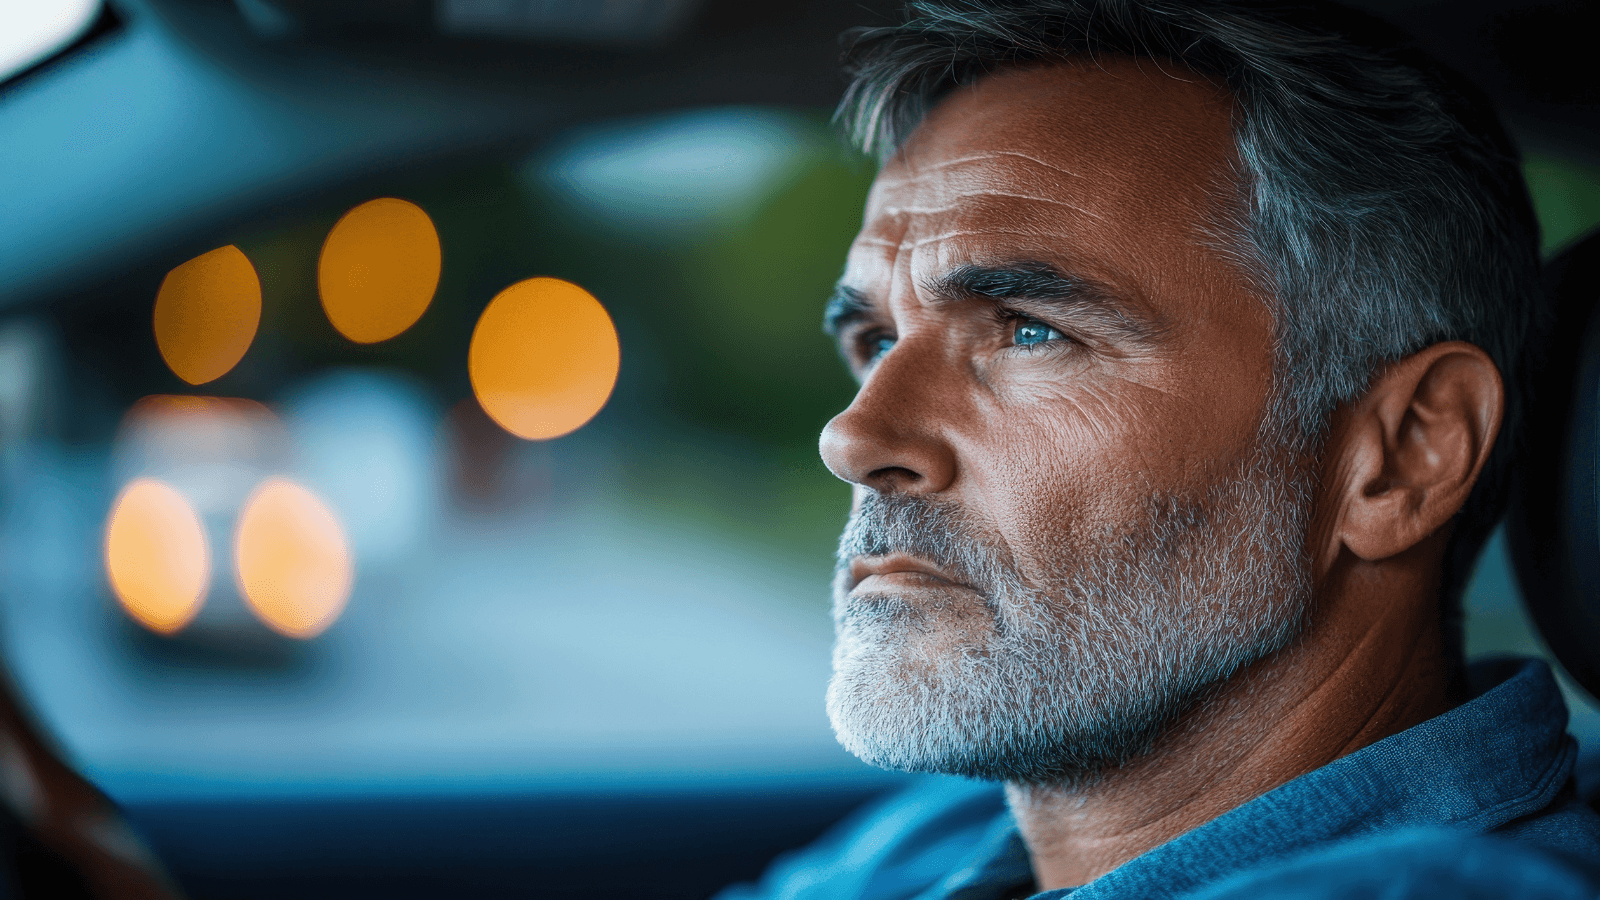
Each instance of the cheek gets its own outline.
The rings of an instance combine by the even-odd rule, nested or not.
[[[1028,557],[1061,552],[1125,533],[1131,524],[1145,521],[1151,498],[1167,494],[1194,495],[1216,478],[1220,463],[1243,457],[1250,440],[1232,434],[1222,443],[1195,405],[1169,393],[1126,381],[1078,382],[1069,389],[1058,388],[1046,394],[1033,391],[1024,403],[997,400],[966,454],[970,488],[962,503],[979,508],[1025,569]]]
[[[1035,552],[1087,539],[1104,530],[1107,523],[1126,519],[1139,487],[1152,482],[1151,468],[1162,468],[1149,454],[1151,441],[1140,423],[1148,421],[1139,404],[1132,404],[1113,392],[1078,390],[1065,395],[1034,399],[1026,404],[1006,404],[1002,415],[992,417],[967,456],[970,488],[977,496],[963,498],[966,503],[978,505],[1019,559]]]

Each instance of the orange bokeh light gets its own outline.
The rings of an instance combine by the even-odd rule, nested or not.
[[[442,256],[437,231],[425,211],[411,202],[395,198],[379,198],[352,208],[333,226],[323,244],[318,267],[318,286],[322,304],[331,323],[343,335],[356,343],[374,343],[398,336],[418,320],[430,304],[439,283]]]
[[[155,479],[139,478],[130,482],[116,499],[106,527],[105,560],[109,579],[118,601],[131,617],[152,631],[164,634],[174,633],[189,623],[203,606],[210,575],[210,555],[201,520],[189,502],[175,489]]]
[[[154,307],[153,324],[158,349],[171,370],[183,380],[196,385],[215,380],[230,371],[246,354],[258,330],[262,307],[260,279],[247,257],[236,247],[230,244],[192,259],[171,270],[160,285]]]
[[[304,639],[320,634],[338,618],[347,603],[354,576],[353,559],[342,527],[328,506],[308,489],[282,478],[272,478],[260,485],[247,501],[239,519],[235,537],[235,559],[240,590],[251,610],[270,628],[289,637]]]
[[[616,329],[602,304],[581,287],[559,279],[542,277],[521,281],[500,292],[483,311],[476,325],[469,350],[469,375],[477,399],[489,416],[510,433],[526,439],[551,439],[571,432],[588,422],[606,403],[616,383],[621,358]]]

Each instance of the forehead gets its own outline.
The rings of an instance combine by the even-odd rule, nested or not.
[[[1078,271],[1088,270],[1133,291],[1155,290],[1167,282],[1193,282],[1209,268],[1226,263],[1209,235],[1237,209],[1231,99],[1224,89],[1168,63],[1111,57],[1097,60],[1004,71],[957,90],[936,107],[881,172],[869,196],[864,227],[851,252],[851,271],[872,281],[906,266],[918,278],[961,264],[1006,262],[1019,256],[1042,257]]]

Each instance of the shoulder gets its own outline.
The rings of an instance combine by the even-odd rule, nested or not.
[[[1389,833],[1318,849],[1271,866],[1232,877],[1189,896],[1185,900],[1241,900],[1268,896],[1284,900],[1333,900],[1339,898],[1378,896],[1391,900],[1593,900],[1600,892],[1600,859],[1522,842],[1500,835],[1477,835],[1437,828],[1419,828]]]
[[[718,900],[798,900],[845,897],[881,900],[914,896],[949,873],[1005,812],[1004,794],[998,785],[945,777],[924,778],[861,809],[810,846],[778,858],[757,884],[735,886],[718,895]]]
[[[1510,821],[1490,833],[1524,847],[1600,862],[1600,815],[1574,789],[1571,782],[1545,810]]]

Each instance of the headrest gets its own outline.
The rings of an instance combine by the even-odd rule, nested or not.
[[[1555,317],[1544,346],[1531,348],[1540,359],[1530,383],[1531,395],[1506,526],[1508,543],[1528,611],[1560,665],[1593,697],[1600,697],[1600,499],[1595,468],[1600,464],[1600,298],[1600,232],[1593,233],[1547,265],[1545,282]]]

